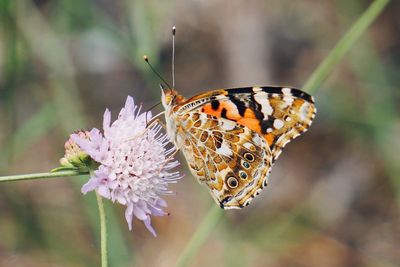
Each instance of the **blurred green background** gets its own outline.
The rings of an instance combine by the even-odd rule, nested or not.
[[[47,171],[57,166],[69,133],[80,128],[101,127],[102,115],[106,107],[117,113],[129,94],[148,108],[160,101],[159,82],[143,62],[142,55],[147,54],[155,66],[169,81],[171,68],[171,26],[177,26],[176,61],[176,88],[187,97],[210,89],[256,85],[286,85],[300,88],[340,38],[371,3],[365,0],[295,1],[223,1],[179,0],[175,1],[39,0],[0,0],[0,175]],[[350,51],[325,84],[315,94],[318,111],[316,119],[309,132],[291,143],[274,166],[269,187],[244,210],[228,211],[189,266],[274,266],[318,267],[373,266],[383,267],[400,266],[400,156],[400,109],[400,1],[393,1]],[[99,266],[99,244],[97,209],[93,193],[83,197],[79,190],[86,177],[64,178],[0,184],[0,266]],[[205,187],[200,186],[184,167],[187,176],[172,188],[178,195],[166,198],[171,216],[152,219],[159,236],[154,239],[137,220],[131,233],[127,229],[123,207],[106,203],[110,226],[110,266],[173,266],[201,221],[213,203]]]

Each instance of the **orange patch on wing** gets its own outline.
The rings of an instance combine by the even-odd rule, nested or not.
[[[270,133],[266,134],[265,133],[264,137],[267,141],[269,145],[270,147],[274,141],[275,137],[274,134]]]
[[[293,103],[292,104],[292,108],[296,110],[300,110],[301,106],[306,102],[302,99],[295,99]]]
[[[202,108],[202,112],[203,112],[210,115],[217,117],[221,117],[221,110],[220,108],[216,110],[212,109],[211,104],[207,104]]]
[[[250,129],[259,133],[261,133],[261,128],[259,120],[258,120],[254,118],[249,118],[243,117],[237,121],[237,123],[246,127]]]
[[[241,116],[238,112],[237,108],[235,104],[229,101],[222,101],[216,110],[213,109],[211,104],[207,104],[203,106],[202,111],[207,114],[218,117],[222,117],[222,112],[225,108],[226,112],[226,118],[237,122],[237,123],[246,127],[261,134],[261,130],[260,121],[256,118],[255,114],[251,109],[247,108],[245,111],[244,116]]]
[[[222,101],[224,102],[220,102],[218,109],[214,110],[211,104],[208,104],[204,105],[201,111],[207,114],[218,117],[222,117],[223,116],[221,114],[224,108],[226,111],[226,115],[227,119],[228,119],[236,121],[242,118],[238,112],[236,105],[229,101]]]
[[[246,108],[244,115],[245,119],[246,118],[256,119],[256,117],[254,113],[250,108]]]

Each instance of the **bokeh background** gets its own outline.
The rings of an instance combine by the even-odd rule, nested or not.
[[[69,133],[80,128],[101,127],[102,115],[106,107],[117,113],[129,94],[147,109],[160,100],[159,81],[149,70],[141,58],[145,53],[167,80],[171,80],[171,26],[177,26],[176,59],[176,82],[178,90],[187,97],[210,89],[256,85],[288,85],[300,88],[340,38],[371,2],[366,0],[294,1],[229,1],[79,0],[0,0],[0,175],[48,171],[57,166]],[[399,162],[400,134],[399,102],[400,98],[400,1],[393,1],[350,51],[315,95],[318,111],[316,119],[309,132],[289,144],[273,168],[269,186],[247,209],[227,211],[189,266],[276,266],[317,267],[374,266],[385,267],[400,266],[400,166]],[[83,197],[79,190],[86,177],[64,178],[0,184],[0,266],[99,266],[97,207],[93,193]],[[110,266],[173,266],[213,203],[205,187],[200,186],[184,167],[185,178],[171,188],[178,194],[168,198],[170,216],[152,219],[159,236],[154,239],[140,222],[135,221],[133,232],[128,232],[123,207],[107,203],[110,227]]]

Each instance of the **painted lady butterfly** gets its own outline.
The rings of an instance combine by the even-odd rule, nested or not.
[[[166,126],[168,134],[178,148],[182,150],[192,173],[199,181],[207,186],[216,202],[225,209],[241,208],[248,205],[251,201],[268,184],[268,178],[272,165],[281,153],[284,146],[309,128],[316,114],[313,97],[298,89],[283,87],[247,87],[216,90],[195,96],[187,100],[173,89],[163,89],[162,96],[162,103],[165,108]]]

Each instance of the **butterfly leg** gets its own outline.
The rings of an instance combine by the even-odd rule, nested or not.
[[[158,118],[157,118],[151,122],[147,127],[148,128],[149,128],[155,125],[156,124],[158,124],[163,127],[164,130],[167,131],[167,127],[166,127],[165,123]],[[178,149],[174,144],[175,150],[168,158],[167,161],[171,160],[179,151],[179,147]]]
[[[157,124],[158,124],[163,127],[164,130],[167,131],[167,127],[166,127],[165,123],[158,118],[156,118],[146,127],[149,128]],[[175,144],[173,145],[175,149],[172,153],[171,156],[170,154],[166,160],[166,162],[170,162],[168,161],[173,160],[173,157],[179,152],[179,148],[177,148]]]
[[[152,121],[151,122],[151,123],[146,126],[145,130],[139,134],[132,137],[126,139],[125,142],[134,140],[134,139],[142,136],[151,128],[157,124],[159,124],[165,131],[166,129],[166,125],[158,118]]]
[[[168,157],[166,161],[168,162],[168,161],[172,160],[172,159],[179,151],[178,147],[177,149],[176,146],[173,147],[175,147],[175,151]]]
[[[157,124],[158,124],[163,127],[164,131],[165,130],[167,129],[165,123],[158,118],[157,118],[153,120],[152,119],[151,123],[146,126],[147,130],[148,129],[156,125]]]
[[[146,128],[150,127],[149,126],[149,125],[153,124],[154,121],[158,121],[161,125],[162,124],[164,123],[160,121],[159,118],[161,116],[165,114],[165,111],[164,111],[162,112],[161,112],[155,116],[150,119],[150,121],[146,123]]]

